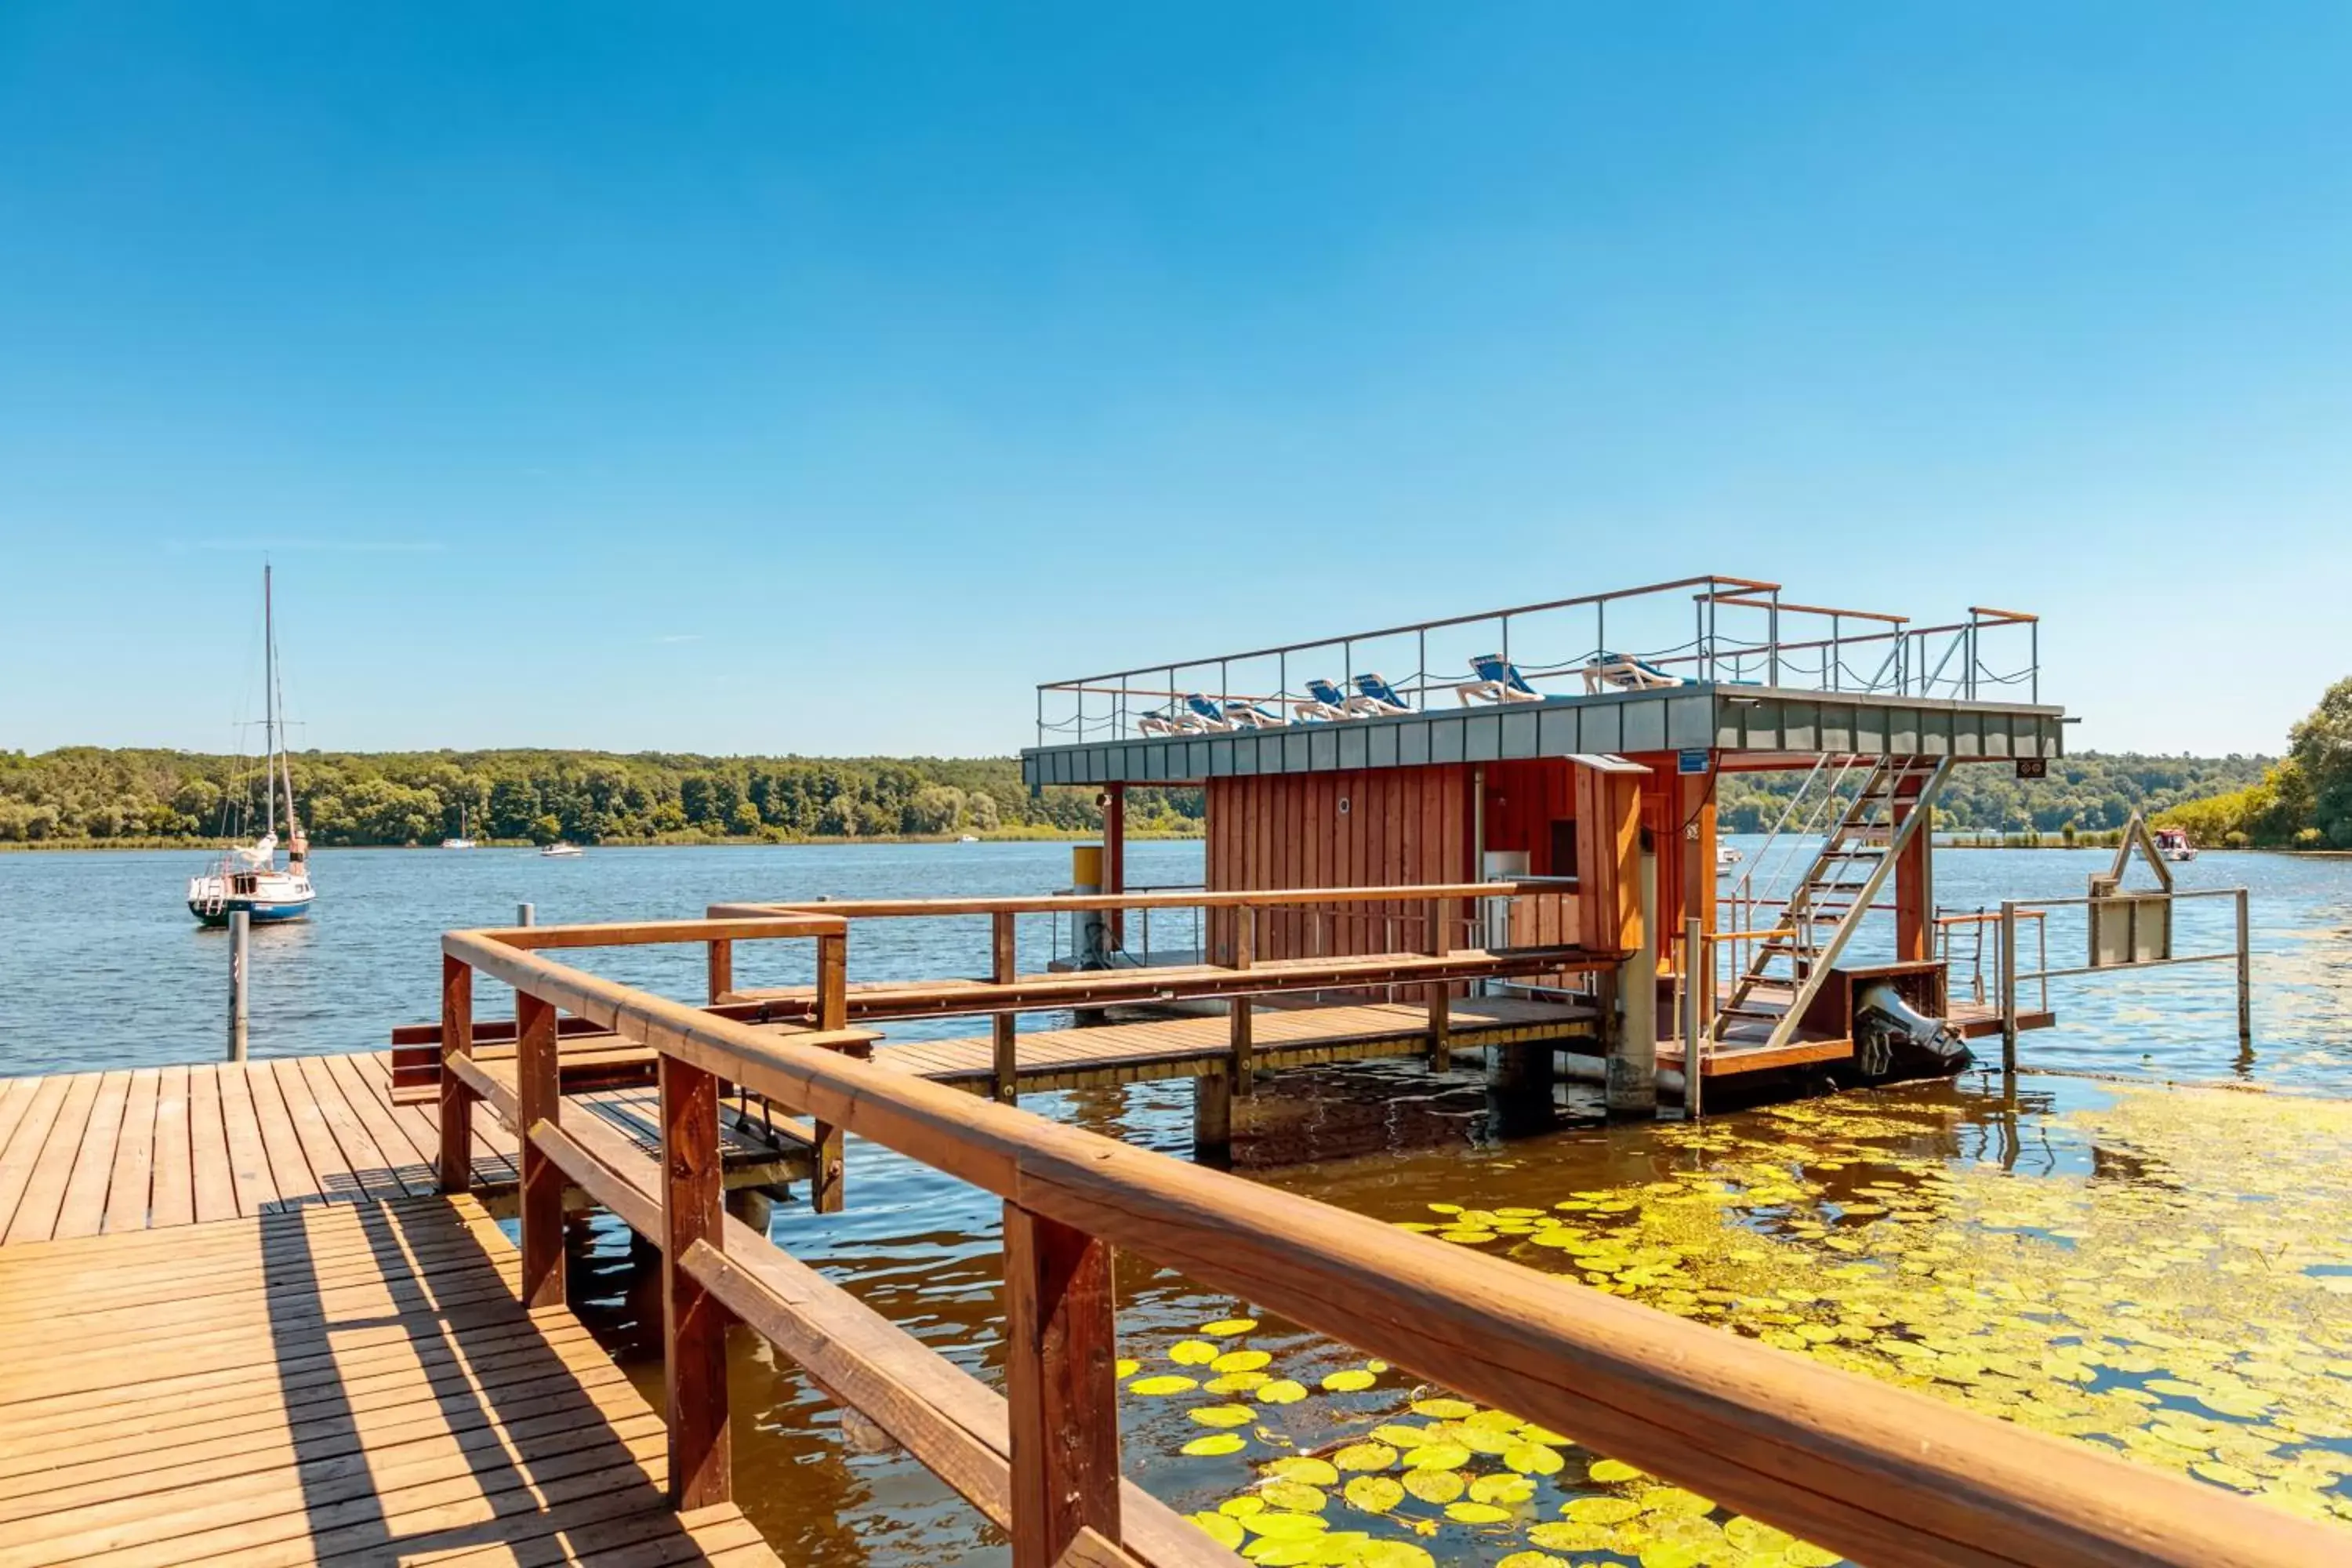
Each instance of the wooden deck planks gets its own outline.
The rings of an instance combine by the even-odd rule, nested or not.
[[[675,1515],[663,1497],[662,1424],[568,1310],[526,1313],[516,1300],[514,1251],[475,1200],[424,1197],[369,1205],[312,1205],[169,1229],[25,1243],[0,1251],[0,1323],[88,1296],[91,1310],[50,1315],[42,1325],[43,1355],[0,1360],[0,1568],[43,1568],[63,1563],[279,1564],[404,1561],[558,1563],[773,1563],[777,1561],[732,1507]],[[79,1151],[90,1129],[88,1116],[65,1132]],[[0,1108],[40,1097],[12,1089]],[[61,1139],[53,1116],[42,1147]]]

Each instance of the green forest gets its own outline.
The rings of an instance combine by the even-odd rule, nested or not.
[[[928,837],[970,833],[991,837],[1076,834],[1100,829],[1094,790],[1049,789],[1032,796],[1013,759],[719,758],[683,754],[513,750],[386,753],[302,752],[290,759],[299,815],[314,843],[331,846],[431,845],[466,829],[479,839],[604,843]],[[72,747],[34,755],[0,751],[0,843],[206,842],[258,825],[259,781],[254,759],[178,752]],[[1129,793],[1129,832],[1140,837],[1198,833],[1202,807],[1197,791],[1138,787]]]
[[[1026,789],[1014,759],[722,758],[688,754],[509,750],[386,753],[302,752],[292,760],[300,816],[315,842],[336,847],[433,844],[461,830],[492,840],[593,843],[798,840],[948,836],[1019,837],[1083,835],[1101,828],[1093,789]],[[2061,834],[2119,829],[2136,809],[2211,847],[2352,848],[2352,678],[2337,683],[2290,733],[2284,756],[2218,758],[2087,752],[2053,763],[2045,780],[2023,781],[2000,765],[1959,768],[1938,804],[1938,827],[1961,832]],[[259,786],[253,760],[176,752],[73,747],[36,754],[0,751],[0,845],[205,842],[251,830]],[[1717,803],[1725,832],[1768,828],[1802,773],[1723,775]],[[1129,793],[1130,834],[1179,837],[1200,832],[1203,809],[1199,791],[1138,786]]]

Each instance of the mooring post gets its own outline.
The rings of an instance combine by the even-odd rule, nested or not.
[[[1712,964],[1701,961],[1704,941],[1700,918],[1693,916],[1685,918],[1683,967],[1683,1003],[1681,1026],[1685,1082],[1685,1112],[1686,1120],[1700,1120],[1704,1114],[1704,1074],[1706,1040],[1704,997],[1712,985]]]
[[[1657,1010],[1656,861],[1654,847],[1643,830],[1639,871],[1640,938],[1633,952],[1621,967],[1619,1003],[1622,1016],[1606,1065],[1605,1104],[1612,1119],[1656,1115]]]
[[[2017,949],[2017,902],[2004,900],[2001,904],[2000,951],[2000,1020],[2002,1041],[2002,1069],[2005,1075],[2015,1075],[2017,1064],[2018,1012]]]
[[[1221,1166],[1228,1158],[1232,1139],[1234,1075],[1228,1070],[1204,1073],[1194,1079],[1194,1163]]]
[[[249,913],[242,909],[229,913],[230,964],[227,1030],[227,1061],[242,1062],[247,1059],[248,1034]]]
[[[516,925],[520,927],[532,927],[535,923],[535,905],[530,902],[520,902],[517,907]]]
[[[2242,1047],[2251,1046],[2251,931],[2249,890],[2242,886],[2234,892],[2237,950],[2236,974],[2238,1036]]]

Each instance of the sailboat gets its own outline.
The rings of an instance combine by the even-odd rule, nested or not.
[[[469,850],[478,847],[478,842],[467,834],[466,808],[461,805],[461,818],[457,836],[444,839],[439,847],[446,850]]]
[[[187,903],[191,913],[205,925],[226,925],[234,911],[244,910],[255,924],[306,919],[316,896],[308,870],[308,842],[297,815],[289,765],[286,757],[275,638],[271,569],[264,566],[265,670],[264,833],[251,845],[228,847],[210,871],[188,879]],[[277,809],[282,784],[287,834],[286,866],[279,868]]]

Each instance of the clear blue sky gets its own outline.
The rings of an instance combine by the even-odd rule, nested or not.
[[[252,586],[265,549],[280,568],[289,692],[311,744],[356,748],[514,743],[734,752],[1005,752],[1027,741],[1034,681],[1094,668],[1706,571],[1777,577],[1805,596],[1942,615],[1979,602],[2042,610],[2047,693],[2084,716],[2076,746],[2269,751],[2352,656],[2352,8],[2326,5],[1244,5],[7,3],[0,34],[0,744],[225,744],[251,700]]]

